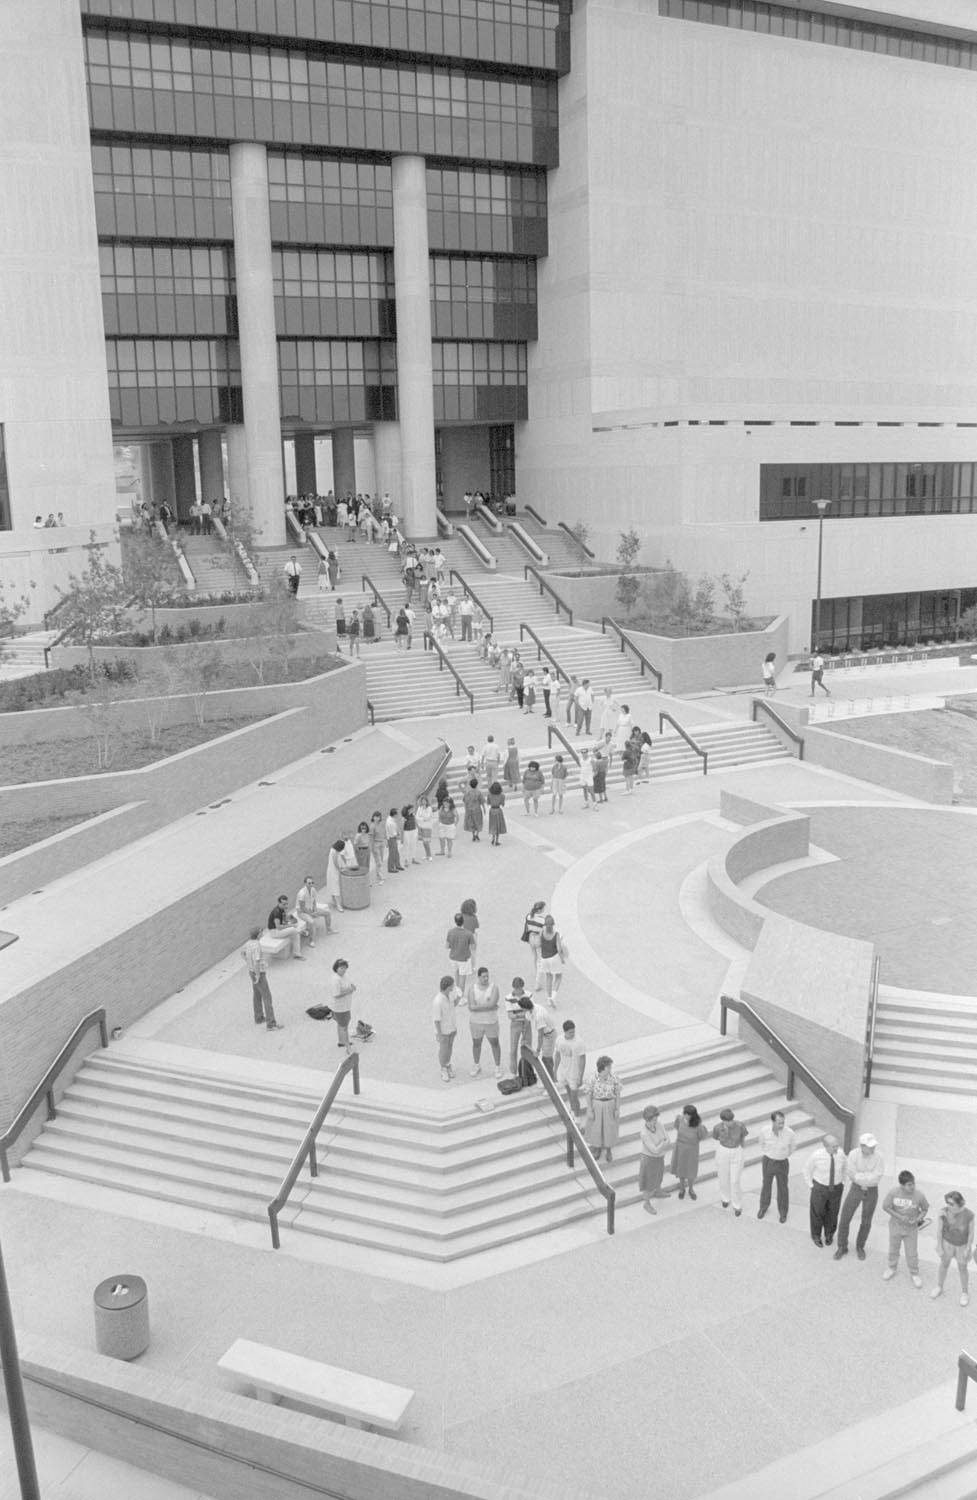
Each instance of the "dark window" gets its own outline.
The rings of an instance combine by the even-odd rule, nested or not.
[[[760,465],[760,520],[810,519],[818,514],[814,502],[818,497],[831,501],[825,517],[833,520],[860,516],[883,517],[944,513],[977,513],[977,463],[926,463],[906,464],[889,463],[794,466]]]
[[[128,428],[178,424],[221,424],[243,421],[239,349],[236,342],[223,339],[108,339],[106,345],[111,413],[114,424]]]

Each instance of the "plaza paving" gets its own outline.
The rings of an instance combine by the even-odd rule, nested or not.
[[[627,1208],[612,1240],[599,1221],[437,1273],[385,1274],[367,1252],[304,1239],[273,1253],[259,1227],[61,1184],[25,1168],[0,1195],[0,1221],[16,1313],[23,1329],[91,1347],[91,1289],[106,1273],[135,1270],[149,1282],[154,1336],[144,1364],[213,1383],[215,1360],[236,1336],[250,1337],[411,1386],[418,1392],[405,1439],[462,1456],[524,1490],[555,1484],[569,1498],[612,1489],[635,1500],[688,1500],[947,1381],[976,1312],[913,1290],[905,1274],[882,1284],[884,1228],[876,1223],[867,1262],[836,1263],[808,1240],[804,1186],[795,1172],[789,1223],[755,1220],[757,1175],[747,1173],[746,1213],[736,1221],[705,1187],[697,1204],[663,1201],[658,1219]],[[525,968],[521,921],[530,898],[550,899],[572,951],[559,1013],[579,1020],[591,1049],[624,1047],[707,1022],[737,954],[709,923],[696,879],[706,858],[725,848],[736,831],[718,817],[719,788],[812,811],[828,835],[879,808],[883,826],[916,813],[906,799],[791,761],[654,785],[588,814],[574,798],[563,817],[527,819],[517,799],[502,849],[459,839],[454,860],[438,860],[385,883],[368,912],[343,914],[341,935],[321,942],[306,963],[276,961],[271,978],[284,1031],[268,1035],[251,1022],[249,987],[236,952],[132,1029],[135,1036],[224,1059],[266,1058],[277,1066],[330,1071],[337,1055],[333,1028],[306,1019],[304,1006],[321,998],[334,954],[348,956],[378,1037],[364,1052],[364,1081],[432,1100],[478,1098],[490,1082],[439,1083],[429,1017],[450,916],[464,895],[479,901],[483,958],[504,982]],[[895,1167],[914,1148],[935,1168],[948,1149],[959,1162],[972,1143],[965,1129],[945,1140],[910,1113],[872,1101],[863,1116]],[[816,881],[864,853],[867,831],[831,862],[789,877],[808,921]],[[456,749],[483,740],[486,726],[466,717],[425,726],[448,736]],[[918,878],[933,880],[943,855],[932,836],[915,853]],[[404,911],[402,928],[379,926],[387,903]],[[933,1284],[933,1247],[928,1237],[923,1253],[926,1288]],[[932,1199],[953,1177],[921,1182]],[[400,727],[421,740],[421,725]]]

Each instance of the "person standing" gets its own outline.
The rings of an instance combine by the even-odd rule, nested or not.
[[[960,1191],[952,1190],[945,1194],[944,1205],[939,1213],[937,1221],[936,1244],[940,1260],[937,1285],[929,1295],[935,1299],[942,1295],[946,1277],[951,1261],[956,1261],[960,1280],[960,1305],[966,1307],[969,1303],[968,1268],[974,1245],[975,1220],[973,1212],[965,1207],[965,1201]]]
[[[557,1087],[566,1089],[570,1108],[575,1116],[581,1113],[580,1095],[586,1066],[586,1050],[576,1031],[575,1023],[568,1019],[562,1025],[562,1037],[557,1040],[555,1050]]]
[[[395,646],[399,649],[405,648],[408,636],[409,626],[406,607],[402,606],[398,612],[395,620],[394,637]]]
[[[506,798],[500,782],[495,781],[490,784],[487,798],[489,813],[489,823],[490,841],[493,846],[500,846],[500,837],[508,831],[504,812]]]
[[[735,1217],[741,1216],[742,1210],[741,1178],[744,1158],[744,1143],[748,1134],[746,1125],[736,1120],[733,1109],[727,1107],[720,1111],[720,1122],[713,1129],[712,1134],[717,1143],[716,1150],[717,1173],[722,1207],[727,1208],[732,1201]]]
[[[562,981],[564,966],[568,957],[568,950],[563,938],[557,929],[552,915],[548,915],[544,920],[539,939],[539,958],[538,962],[539,974],[544,977],[547,999],[555,1008],[556,1000]]]
[[[276,1019],[267,974],[267,961],[260,944],[261,929],[257,927],[251,929],[249,938],[242,949],[242,957],[248,970],[252,986],[253,1015],[256,1026],[264,1023],[268,1030],[283,1029]]]
[[[576,695],[580,684],[577,676],[571,674],[567,688],[567,694],[565,708],[565,722],[569,727],[575,716],[576,710]]]
[[[537,699],[537,683],[534,669],[530,666],[526,672],[524,680],[524,712],[532,715]]]
[[[913,1287],[920,1289],[923,1284],[919,1272],[918,1245],[918,1231],[925,1221],[929,1206],[927,1198],[916,1186],[914,1174],[906,1169],[898,1173],[898,1184],[887,1193],[882,1205],[883,1210],[889,1217],[888,1263],[882,1280],[891,1280],[896,1275],[901,1247],[903,1248]]]
[[[523,711],[525,695],[525,668],[517,652],[511,668],[511,687],[519,709]]]
[[[474,604],[469,594],[463,594],[458,606],[458,614],[460,621],[462,642],[472,641],[472,624],[474,613]]]
[[[621,759],[622,769],[625,785],[626,794],[633,794],[635,781],[640,761],[640,751],[633,739],[628,738],[623,747]]]
[[[513,979],[511,989],[505,1000],[506,1013],[510,1022],[509,1045],[509,1072],[512,1077],[518,1076],[519,1050],[523,1042],[531,1046],[532,1036],[532,999],[526,994],[524,980],[518,976]]]
[[[348,980],[349,963],[343,958],[337,958],[332,965],[333,976],[332,985],[332,1018],[337,1022],[338,1044],[349,1054],[352,1050],[349,1038],[349,1029],[351,1017],[352,998],[357,986]]]
[[[334,549],[330,549],[326,560],[330,590],[335,591],[341,576],[341,563]]]
[[[484,748],[481,753],[480,764],[487,786],[498,779],[502,756],[501,749],[493,735],[489,734]]]
[[[696,1200],[694,1185],[698,1174],[701,1141],[709,1134],[695,1106],[688,1103],[676,1118],[674,1127],[676,1132],[670,1167],[671,1174],[679,1179],[679,1198],[684,1200],[687,1190],[689,1198]]]
[[[403,867],[400,857],[400,828],[398,820],[398,811],[396,807],[391,807],[385,822],[385,833],[387,849],[387,865],[388,873],[403,873]]]
[[[539,965],[540,939],[543,927],[546,904],[545,899],[534,902],[530,910],[525,916],[522,940],[528,942],[533,957],[534,967],[534,990],[538,991],[543,986],[543,980]]]
[[[506,783],[512,790],[517,790],[520,783],[519,753],[514,737],[509,737],[507,744],[506,758],[503,770],[503,776]]]
[[[350,618],[348,625],[349,653],[351,658],[360,656],[360,645],[361,623],[358,610],[354,609]]]
[[[595,1161],[599,1162],[602,1152],[609,1163],[613,1160],[612,1151],[618,1140],[620,1117],[621,1085],[619,1079],[613,1074],[613,1060],[605,1055],[597,1058],[595,1077],[591,1079],[587,1092],[587,1114],[584,1134],[586,1142],[592,1149]]]
[[[823,680],[824,670],[824,660],[820,652],[815,651],[811,660],[811,689],[810,696],[814,698],[816,687],[820,687],[826,696],[831,696],[830,690],[825,685]]]
[[[502,1077],[499,1025],[500,994],[498,986],[491,982],[488,967],[480,966],[468,998],[469,1020],[472,1044],[473,1066],[470,1071],[471,1078],[481,1075],[480,1059],[483,1041],[488,1040],[494,1061],[496,1078]]]
[[[419,836],[425,852],[425,860],[428,862],[432,860],[431,846],[433,829],[435,818],[434,810],[431,808],[429,798],[423,794],[418,800],[415,816]]]
[[[884,1173],[885,1164],[876,1139],[870,1132],[860,1135],[859,1144],[846,1158],[845,1177],[850,1184],[842,1207],[837,1235],[837,1246],[833,1258],[838,1261],[848,1253],[849,1231],[852,1220],[857,1210],[862,1209],[856,1241],[856,1254],[861,1261],[866,1259],[866,1246],[879,1196],[879,1185]]]
[[[449,796],[439,803],[438,812],[438,833],[440,845],[440,854],[449,858],[453,857],[453,845],[457,830],[458,819],[453,799]]]
[[[776,652],[769,652],[765,657],[762,668],[762,674],[765,694],[769,697],[773,696],[776,690]]]
[[[824,1136],[822,1142],[804,1162],[803,1174],[810,1191],[809,1216],[811,1238],[818,1248],[832,1245],[837,1225],[847,1159],[836,1137],[829,1133]]]
[[[287,586],[293,596],[297,596],[299,588],[302,571],[301,565],[293,553],[285,565],[284,570]]]
[[[545,784],[545,780],[538,761],[534,759],[529,761],[522,779],[522,788],[524,804],[527,815],[539,816],[539,800]]]
[[[595,804],[606,803],[608,800],[606,792],[606,782],[609,766],[609,759],[602,746],[598,744],[594,748],[591,759],[593,770],[593,794]]]
[[[770,1206],[773,1183],[776,1182],[777,1204],[780,1223],[786,1222],[789,1208],[789,1160],[795,1137],[794,1131],[786,1125],[784,1112],[776,1110],[771,1113],[769,1124],[760,1131],[760,1144],[762,1152],[762,1181],[759,1207],[757,1218],[763,1219]]]
[[[407,804],[401,809],[403,854],[405,865],[415,865],[421,863],[416,857],[416,852],[418,837],[418,825],[416,815],[412,804]]]
[[[567,769],[562,754],[556,754],[551,771],[551,816],[558,811],[562,815],[567,778]]]
[[[585,808],[589,806],[594,810],[598,810],[594,790],[594,767],[589,751],[585,749],[582,752],[579,767],[579,780],[583,795]]]
[[[378,884],[384,883],[383,868],[387,853],[387,844],[385,824],[382,814],[375,810],[371,817],[370,828],[371,853]]]
[[[451,1059],[457,1028],[457,1007],[463,997],[456,987],[453,979],[449,974],[441,979],[438,992],[433,1001],[433,1020],[442,1080],[449,1083],[454,1076],[454,1069],[451,1063]]]
[[[540,687],[544,704],[544,718],[549,719],[553,717],[551,702],[551,696],[554,684],[552,675],[548,666],[544,666],[540,680]]]
[[[652,1198],[669,1196],[662,1188],[666,1153],[669,1145],[668,1134],[661,1121],[658,1106],[648,1104],[643,1111],[643,1122],[640,1134],[641,1153],[639,1163],[639,1174],[638,1187],[642,1197],[644,1211],[654,1215],[657,1211],[651,1202]]]
[[[589,679],[584,678],[575,694],[576,710],[576,735],[580,734],[582,729],[585,734],[589,736],[591,732],[591,724],[594,705],[594,695],[591,689]]]
[[[473,957],[476,944],[476,934],[466,927],[464,916],[460,912],[455,914],[452,926],[447,930],[446,943],[449,959],[454,971],[454,979],[458,989],[464,994],[468,993],[474,969]]]
[[[599,701],[596,708],[598,725],[602,738],[609,734],[613,736],[618,723],[619,711],[617,702],[610,687],[605,685],[602,697]]]
[[[536,1026],[536,1050],[544,1067],[555,1080],[556,1074],[555,1050],[557,1041],[557,1031],[552,1012],[539,1003],[534,1001],[532,1016]]]
[[[477,776],[472,776],[468,783],[463,796],[464,814],[464,830],[471,832],[473,842],[480,841],[480,837],[484,824],[484,811],[485,801],[479,786]]]

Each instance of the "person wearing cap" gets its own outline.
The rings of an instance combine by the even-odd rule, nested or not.
[[[557,1040],[555,1051],[556,1063],[556,1084],[561,1089],[566,1088],[571,1110],[578,1116],[581,1108],[579,1094],[583,1081],[586,1063],[586,1050],[582,1041],[578,1036],[574,1021],[567,1019],[562,1026],[562,1037]]]
[[[658,1106],[648,1104],[643,1111],[643,1122],[640,1134],[641,1154],[640,1158],[638,1187],[642,1197],[644,1210],[653,1215],[658,1213],[651,1202],[652,1198],[669,1196],[662,1188],[665,1155],[669,1145],[668,1134],[661,1121]]]
[[[804,1178],[810,1190],[809,1216],[811,1238],[817,1247],[829,1246],[833,1243],[841,1202],[847,1159],[836,1137],[829,1133],[824,1136],[821,1143],[806,1160],[803,1167]]]
[[[856,1240],[856,1254],[861,1261],[866,1259],[865,1249],[878,1199],[880,1182],[884,1174],[885,1164],[875,1136],[870,1133],[860,1135],[858,1146],[848,1155],[845,1167],[845,1177],[850,1185],[842,1207],[837,1236],[837,1246],[833,1258],[838,1261],[848,1253],[849,1228],[856,1211],[861,1207],[861,1217]]]
[[[736,1218],[742,1215],[741,1179],[744,1159],[744,1143],[748,1134],[747,1126],[736,1119],[732,1108],[727,1107],[720,1111],[720,1120],[711,1133],[716,1141],[716,1163],[722,1208],[727,1208],[732,1203]]]
[[[291,941],[292,958],[301,960],[305,957],[300,952],[302,936],[302,929],[293,913],[288,910],[288,896],[283,894],[278,897],[276,906],[272,908],[267,921],[268,932],[277,933]]]
[[[889,1217],[889,1242],[887,1267],[882,1278],[888,1281],[895,1277],[901,1248],[904,1248],[906,1260],[913,1286],[919,1290],[923,1284],[919,1272],[918,1245],[918,1231],[921,1226],[929,1221],[926,1217],[929,1206],[927,1198],[916,1186],[914,1175],[909,1169],[898,1173],[898,1185],[890,1190],[883,1201],[883,1210]]]

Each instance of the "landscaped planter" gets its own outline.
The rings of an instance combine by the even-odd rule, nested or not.
[[[663,690],[675,693],[705,692],[713,688],[736,687],[755,682],[760,689],[762,661],[769,652],[775,652],[779,663],[786,664],[789,629],[787,616],[778,617],[762,630],[679,638],[666,637],[631,630],[619,614],[614,616],[637,645],[663,675]]]
[[[100,645],[93,648],[96,661],[115,661],[123,657],[134,661],[141,676],[166,662],[181,661],[201,648],[214,648],[223,660],[230,662],[248,661],[255,653],[255,641],[238,637],[206,637],[196,641],[157,646]],[[296,658],[327,656],[335,653],[336,637],[334,632],[298,630],[289,656]],[[69,668],[76,665],[88,665],[88,648],[76,645],[54,646],[50,653],[50,666]]]

